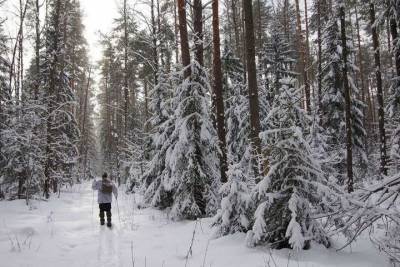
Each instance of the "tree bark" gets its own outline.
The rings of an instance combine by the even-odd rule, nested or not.
[[[380,49],[379,38],[377,30],[374,24],[375,22],[375,9],[374,5],[370,0],[369,7],[370,19],[372,34],[374,52],[375,70],[376,81],[377,89],[378,113],[378,120],[380,140],[380,173],[387,176],[386,161],[386,138],[384,116],[383,88],[382,85],[381,64],[380,59]]]
[[[300,58],[299,66],[303,76],[304,88],[305,95],[306,109],[309,114],[311,111],[310,88],[308,80],[308,74],[306,64],[306,51],[304,42],[303,37],[301,23],[300,9],[299,4],[299,0],[295,0],[296,8],[297,33],[297,40]]]
[[[60,23],[61,4],[61,0],[57,0],[56,5],[55,14],[53,18],[55,27],[54,31],[55,31],[50,49],[54,51],[51,56],[52,56],[52,66],[50,66],[50,71],[49,75],[50,77],[48,93],[47,100],[48,111],[46,125],[47,129],[46,140],[46,160],[44,168],[45,179],[44,188],[44,193],[46,198],[49,198],[49,194],[51,178],[51,171],[53,159],[51,154],[52,148],[51,149],[53,139],[52,132],[53,134],[52,127],[53,126],[52,119],[52,114],[54,110],[54,100],[53,98],[56,91],[57,79],[58,68],[57,67],[59,60],[58,54],[57,52],[59,47]],[[54,183],[53,188],[54,190]]]
[[[202,67],[204,64],[204,58],[203,37],[203,12],[202,1],[200,0],[194,0],[193,3],[193,17],[194,37],[195,55],[195,59]]]
[[[322,41],[321,26],[322,28],[321,21],[321,0],[318,0],[317,5],[317,34],[318,54],[318,109],[320,110],[322,109],[321,105],[322,89]]]
[[[212,22],[213,32],[213,76],[214,80],[213,87],[213,94],[215,95],[216,113],[215,115],[217,124],[217,128],[219,140],[219,146],[222,154],[220,159],[221,169],[221,182],[224,183],[227,181],[226,170],[227,172],[227,165],[226,142],[226,137],[225,124],[223,95],[222,72],[221,60],[220,51],[220,43],[219,20],[218,16],[219,14],[219,5],[218,0],[214,0],[212,3],[212,14],[213,18]]]
[[[149,117],[148,102],[148,83],[146,79],[144,81],[144,103],[145,113],[144,111],[145,119],[145,133],[147,133],[149,129],[148,121]]]
[[[355,13],[356,25],[357,35],[358,55],[358,62],[360,77],[361,88],[362,98],[363,102],[366,102],[365,95],[365,86],[364,69],[363,58],[361,44],[360,30],[358,12],[356,4],[355,7]]]
[[[246,59],[248,79],[249,108],[250,110],[250,134],[251,142],[256,158],[258,158],[262,155],[261,150],[261,141],[259,137],[260,128],[259,107],[257,80],[256,68],[255,59],[255,41],[254,37],[253,14],[252,16],[253,9],[252,4],[252,0],[248,0],[243,2],[244,9],[245,35],[246,55]],[[268,168],[267,163],[264,167],[264,172]],[[256,178],[256,182],[259,183],[259,178]]]
[[[289,21],[288,17],[289,5],[289,0],[284,0],[283,7],[283,23],[285,36],[288,42],[289,42],[290,38],[289,33]]]
[[[307,0],[304,0],[305,18],[305,49],[306,53],[305,54],[305,58],[306,70],[309,75],[308,79],[312,81],[314,79],[314,75],[313,70],[310,65],[310,61],[312,62],[310,54],[309,32],[308,12]],[[312,91],[314,97],[314,88]]]
[[[398,41],[398,33],[396,20],[393,18],[391,18],[390,21],[390,30],[392,38],[392,42],[393,50],[395,61],[395,65],[396,73],[397,77],[400,77],[400,50],[397,43]],[[400,83],[400,82],[398,79],[397,84],[398,87]]]
[[[258,22],[257,25],[258,26],[257,29],[257,48],[258,50],[256,51],[260,51],[262,47],[262,27],[261,10],[261,5],[260,0],[257,0],[258,19],[257,22]]]
[[[24,38],[24,27],[22,27],[21,30],[21,32],[19,40],[19,66],[20,72],[19,77],[20,81],[19,82],[18,81],[21,100],[24,98],[24,84],[23,86],[24,78],[24,60],[23,62],[24,54],[24,48],[23,44]],[[20,0],[20,22],[22,26],[24,22],[24,20],[23,4],[22,0]],[[27,3],[24,4],[27,5]]]
[[[89,90],[90,86],[91,72],[91,66],[89,66],[88,76],[87,80],[87,84],[85,92],[84,103],[83,116],[82,127],[82,131],[81,136],[82,134],[81,148],[81,152],[80,150],[81,155],[84,154],[83,171],[83,180],[85,180],[86,172],[87,149],[88,145],[87,142],[88,138],[86,132],[86,125],[87,109]]]
[[[181,52],[181,56],[182,64],[185,69],[184,74],[184,78],[188,78],[191,76],[190,61],[190,55],[188,37],[187,27],[186,14],[186,9],[185,0],[177,0],[178,8],[179,26],[180,36]]]
[[[174,22],[175,40],[175,63],[178,64],[179,60],[179,50],[178,33],[178,29],[177,16],[176,9],[177,5],[176,1],[178,0],[174,0]]]
[[[16,80],[15,68],[16,54],[16,53],[19,46],[20,39],[22,38],[23,32],[23,25],[25,17],[27,11],[27,7],[28,5],[26,1],[23,10],[24,11],[20,13],[20,22],[19,29],[17,34],[15,43],[13,49],[9,71],[9,86],[10,96],[8,97],[11,97],[12,86],[13,84],[12,82],[14,78],[14,84]],[[17,64],[20,64],[20,60],[18,60]],[[17,74],[20,75],[19,71]],[[16,94],[18,94],[17,91]]]
[[[157,40],[157,27],[155,17],[155,7],[154,0],[151,0],[151,13],[152,33],[152,40],[153,58],[154,70],[153,77],[153,81],[155,86],[158,82],[158,77],[157,79],[158,71],[158,59]]]
[[[123,14],[124,18],[124,71],[124,137],[127,138],[128,118],[129,95],[128,88],[128,77],[129,73],[128,66],[128,49],[129,43],[127,19],[127,0],[124,0]]]
[[[348,71],[347,67],[348,55],[346,37],[345,12],[344,4],[342,3],[339,8],[339,12],[341,27],[342,56],[343,64],[342,68],[343,80],[344,91],[345,97],[345,114],[346,134],[347,166],[347,177],[348,179],[347,184],[348,188],[348,192],[353,192],[354,189],[353,172],[352,142],[352,134],[351,111],[351,98],[348,77]]]
[[[240,34],[239,25],[237,21],[238,17],[238,15],[236,11],[236,0],[231,0],[232,19],[234,29],[235,41],[235,54],[241,58],[240,45]]]

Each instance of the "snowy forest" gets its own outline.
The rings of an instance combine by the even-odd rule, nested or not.
[[[75,218],[92,230],[90,240],[105,238],[100,244],[101,251],[110,249],[118,255],[95,262],[86,262],[88,266],[136,266],[400,266],[400,38],[400,0],[115,0],[117,11],[109,31],[99,31],[97,43],[101,48],[101,60],[92,61],[85,31],[85,11],[81,4],[87,0],[0,0],[0,215],[2,226],[0,232],[0,258],[8,257],[3,266],[49,266],[38,243],[44,235],[56,235],[68,228],[53,217],[65,210],[65,217],[81,208]],[[117,234],[93,232],[93,220],[97,220],[90,184],[106,171],[118,187],[121,207],[113,205],[113,216]],[[184,245],[154,255],[152,245],[166,246],[180,236]],[[164,239],[147,239],[148,234],[159,226],[161,220],[166,228],[158,234],[170,235]],[[24,220],[43,216],[36,228]],[[356,252],[345,261],[343,252],[351,253],[352,247]],[[144,249],[138,243],[141,237],[147,242]],[[65,255],[60,266],[69,266]],[[24,262],[18,252],[28,253]],[[75,261],[83,256],[74,250]],[[218,258],[232,257],[232,263]],[[136,240],[131,232],[143,235]],[[92,5],[103,5],[100,0]]]

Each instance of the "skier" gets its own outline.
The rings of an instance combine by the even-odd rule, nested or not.
[[[118,192],[117,188],[115,185],[108,177],[107,173],[102,174],[102,180],[97,181],[95,180],[93,181],[92,188],[94,190],[98,190],[98,200],[100,212],[99,214],[100,218],[100,225],[104,225],[105,221],[104,216],[104,212],[106,212],[107,220],[107,227],[111,227],[112,226],[111,219],[111,212],[112,192],[117,200]]]

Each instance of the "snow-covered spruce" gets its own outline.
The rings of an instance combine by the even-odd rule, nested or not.
[[[160,72],[158,76],[158,83],[150,93],[150,111],[152,112],[152,116],[149,121],[153,131],[150,133],[151,143],[151,159],[148,164],[147,169],[140,179],[145,192],[144,197],[145,202],[151,206],[163,209],[172,206],[172,193],[171,188],[167,188],[165,187],[170,179],[170,173],[165,164],[167,151],[171,145],[171,141],[170,137],[174,129],[174,124],[173,113],[171,107],[173,99],[170,98],[172,91],[171,85],[173,82],[173,75]]]
[[[327,136],[327,152],[332,155],[336,154],[337,161],[332,161],[332,165],[336,168],[337,172],[336,176],[339,182],[343,183],[345,167],[346,152],[345,141],[346,132],[345,127],[345,104],[343,84],[343,79],[341,70],[343,65],[342,54],[342,46],[341,39],[337,17],[337,8],[335,4],[333,13],[328,14],[323,18],[324,24],[322,31],[322,45],[324,48],[322,54],[322,80],[320,114],[320,125],[324,130],[323,134]],[[356,157],[354,167],[359,167],[358,170],[362,171],[366,169],[367,158],[365,149],[366,137],[366,132],[364,126],[364,119],[363,110],[365,107],[359,96],[359,91],[354,82],[350,74],[357,72],[357,68],[354,63],[354,50],[350,42],[347,42],[347,49],[350,53],[347,66],[349,71],[348,78],[351,89],[351,114],[353,146],[353,152]]]
[[[225,113],[226,123],[226,132],[227,148],[228,164],[236,164],[240,162],[240,165],[248,183],[250,184],[254,184],[255,174],[253,163],[251,161],[251,146],[249,143],[250,124],[249,126],[250,119],[248,109],[248,102],[246,84],[244,78],[245,72],[239,58],[235,57],[233,53],[226,43],[222,59],[224,68],[224,91],[226,94],[226,109]]]
[[[254,222],[252,226],[252,230],[248,232],[247,241],[249,245],[267,243],[276,248],[289,247],[297,250],[309,247],[309,241],[313,240],[329,246],[329,241],[318,221],[311,219],[313,212],[320,207],[324,192],[317,189],[318,185],[323,182],[324,177],[318,162],[313,156],[311,148],[305,137],[306,130],[310,124],[308,116],[300,106],[301,92],[293,86],[295,79],[287,78],[281,80],[282,87],[278,90],[279,94],[275,98],[271,111],[266,119],[269,129],[261,133],[260,136],[268,147],[270,162],[270,169],[266,176],[256,186],[253,191],[253,195],[257,204],[257,208],[254,215]]]
[[[220,178],[219,165],[219,156],[218,141],[216,131],[212,123],[210,115],[209,101],[206,96],[210,87],[206,71],[194,60],[190,66],[192,70],[192,74],[189,79],[185,79],[178,85],[175,96],[177,105],[174,115],[175,128],[170,137],[171,144],[166,153],[166,170],[169,174],[169,180],[165,182],[165,186],[173,190],[173,203],[171,209],[171,214],[177,218],[181,218],[194,219],[206,215],[211,215],[215,213],[219,205],[218,191]]]
[[[43,168],[42,161],[44,153],[44,140],[39,133],[41,133],[44,120],[38,115],[42,113],[43,106],[37,104],[37,101],[30,101],[26,100],[19,105],[15,105],[12,101],[3,101],[3,107],[0,113],[0,117],[4,116],[5,119],[2,124],[5,127],[0,127],[0,133],[2,145],[1,154],[3,158],[1,161],[0,176],[0,183],[7,193],[7,199],[22,198],[28,199],[34,194],[39,192],[43,174]]]
[[[238,164],[231,164],[227,173],[228,178],[228,182],[222,185],[220,192],[222,198],[221,203],[221,207],[214,218],[213,226],[216,226],[216,235],[218,236],[230,234],[238,232],[248,232],[252,219],[252,211],[253,203],[250,194],[250,189],[246,181],[246,178],[242,171],[243,167]]]
[[[211,121],[207,94],[210,90],[206,72],[195,60],[190,66],[193,74],[187,79],[180,78],[173,96],[169,101],[167,97],[163,99],[153,99],[152,108],[161,114],[156,114],[154,123],[159,125],[155,128],[153,141],[156,151],[149,164],[148,170],[142,178],[145,188],[145,199],[150,205],[161,208],[171,207],[171,215],[177,219],[193,219],[207,215],[215,214],[219,204],[218,192],[219,186],[219,154],[217,134]],[[161,77],[159,84],[154,90],[163,90],[167,95],[170,82]],[[164,113],[169,110],[174,112],[170,115]],[[183,77],[183,70],[178,75]]]
[[[390,170],[393,174],[400,172],[400,78],[396,72],[395,76],[391,82],[390,90],[387,99],[387,104],[386,111],[388,118],[388,124],[389,132],[391,132],[390,143],[390,154],[391,166]],[[396,0],[391,0],[390,2],[388,11],[391,18],[398,22],[400,21],[399,14],[400,16],[400,9],[398,8],[400,1]],[[397,56],[400,51],[400,42],[396,42],[395,46],[393,47],[393,51]]]
[[[281,87],[281,79],[290,77],[295,78],[299,75],[294,71],[296,63],[295,57],[296,53],[292,48],[284,33],[284,28],[279,18],[279,14],[275,13],[272,25],[271,36],[270,40],[261,52],[260,58],[259,69],[260,81],[263,86],[260,89],[260,95],[267,100],[268,105],[268,109],[263,111],[262,104],[261,105],[261,114],[263,114],[262,118],[266,117],[270,108],[272,105],[274,96],[278,94],[277,90]]]

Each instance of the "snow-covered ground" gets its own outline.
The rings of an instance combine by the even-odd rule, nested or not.
[[[88,182],[62,192],[59,199],[55,198],[48,202],[36,200],[29,208],[24,201],[0,201],[0,267],[43,267],[54,266],[58,267],[73,266],[98,267],[102,266],[171,267],[269,267],[282,266],[313,267],[338,266],[343,267],[358,266],[362,267],[375,266],[389,266],[385,256],[374,249],[367,238],[360,240],[350,247],[338,252],[333,248],[329,250],[315,245],[311,250],[296,253],[290,250],[270,250],[265,247],[249,248],[244,245],[245,234],[238,234],[217,239],[211,239],[213,231],[210,227],[211,218],[195,221],[172,222],[165,213],[151,209],[137,209],[133,195],[120,194],[119,204],[120,216],[119,220],[117,205],[113,203],[113,220],[114,226],[112,230],[98,224],[98,208],[96,203],[92,206],[93,195]],[[188,252],[193,238],[192,253]]]

